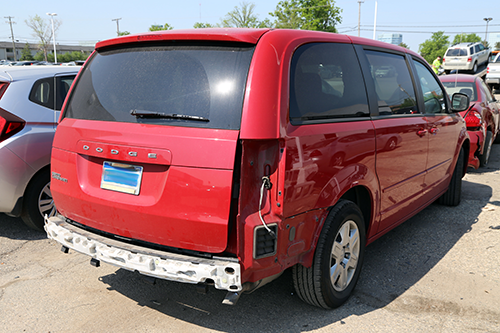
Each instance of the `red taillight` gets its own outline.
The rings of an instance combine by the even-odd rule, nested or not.
[[[479,130],[482,125],[483,122],[480,113],[475,110],[470,110],[467,114],[465,118],[466,125],[468,130]]]
[[[5,140],[19,132],[23,129],[26,124],[24,120],[0,108],[0,142]]]
[[[6,90],[9,85],[9,83],[7,82],[0,82],[0,99],[1,99]]]

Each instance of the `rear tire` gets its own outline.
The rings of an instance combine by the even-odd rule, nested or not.
[[[478,66],[477,62],[475,62],[473,66],[472,73],[473,74],[475,74],[477,72]]]
[[[492,132],[488,131],[487,132],[487,133],[485,141],[485,145],[483,150],[483,154],[479,156],[480,166],[483,167],[487,165],[488,164],[491,152],[492,142],[493,144],[492,135],[493,137]]]
[[[44,215],[55,216],[56,210],[50,190],[50,171],[48,170],[43,171],[34,177],[29,184],[26,190],[23,203],[23,208],[21,216],[24,223],[29,227],[33,229],[43,231],[44,229]]]
[[[344,303],[350,296],[359,278],[364,256],[365,240],[365,227],[362,214],[358,207],[352,201],[340,200],[334,207],[327,217],[318,241],[312,266],[307,268],[299,264],[295,265],[292,272],[295,290],[302,300],[312,305],[328,309],[336,308]]]
[[[459,206],[461,199],[461,193],[462,181],[464,166],[464,151],[462,147],[461,149],[457,161],[448,189],[439,199],[439,203],[444,205],[451,206]]]

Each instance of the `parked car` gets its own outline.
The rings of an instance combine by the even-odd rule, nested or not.
[[[491,52],[490,48],[485,48],[483,44],[479,42],[475,43],[461,43],[450,46],[447,50],[443,58],[443,62],[442,66],[446,73],[449,74],[451,70],[464,70],[476,73],[479,65],[488,64]]]
[[[67,100],[55,137],[52,154],[52,192],[59,214],[46,220],[47,236],[62,244],[64,253],[72,249],[89,256],[93,265],[105,262],[155,278],[205,285],[228,291],[224,303],[233,305],[243,292],[250,292],[279,277],[290,266],[298,297],[317,307],[334,308],[346,301],[356,285],[363,261],[364,247],[438,199],[445,205],[458,205],[469,152],[469,139],[463,118],[456,112],[466,110],[470,99],[462,93],[453,94],[451,105],[444,88],[425,60],[416,53],[394,45],[356,37],[301,30],[237,29],[201,29],[133,35],[100,42],[77,78]]]
[[[493,61],[488,64],[487,71],[485,79],[486,83],[490,86],[492,90],[495,89],[500,89],[500,53],[497,53],[493,60]]]
[[[499,128],[500,119],[499,106],[489,88],[480,77],[474,75],[460,74],[452,74],[439,77],[449,95],[458,92],[463,93],[469,96],[470,100],[470,107],[461,113],[465,120],[471,141],[471,146],[469,158],[469,166],[476,168],[487,165],[490,157],[492,143],[500,141]]]
[[[20,67],[4,67],[0,69],[0,212],[13,216],[21,216],[23,221],[29,226],[36,229],[43,230],[44,221],[42,217],[46,214],[50,216],[56,214],[50,190],[50,161],[51,147],[57,120],[68,90],[77,73],[74,68],[64,68],[52,66],[43,66],[27,67]]]

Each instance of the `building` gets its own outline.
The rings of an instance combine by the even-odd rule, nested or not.
[[[496,44],[500,42],[500,33],[496,32],[494,32],[488,34],[488,42],[491,49],[495,49]]]
[[[57,44],[56,48],[57,54],[63,54],[69,52],[74,52],[74,51],[87,53],[90,54],[94,50],[94,46],[88,46],[66,45],[61,45]],[[0,60],[9,60],[14,61],[14,56],[13,45],[11,41],[4,42],[0,41]],[[22,42],[16,42],[15,46],[16,50],[17,60],[21,58],[22,51],[26,44]],[[32,56],[35,56],[39,51],[38,44],[32,43],[28,43]]]
[[[397,45],[401,44],[403,39],[403,35],[401,34],[382,34],[378,35],[378,40],[384,42],[392,44]]]

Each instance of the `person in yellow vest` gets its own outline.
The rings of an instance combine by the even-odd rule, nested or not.
[[[439,56],[433,61],[432,66],[432,68],[437,75],[438,73],[439,68],[442,66],[442,58],[443,57]]]

